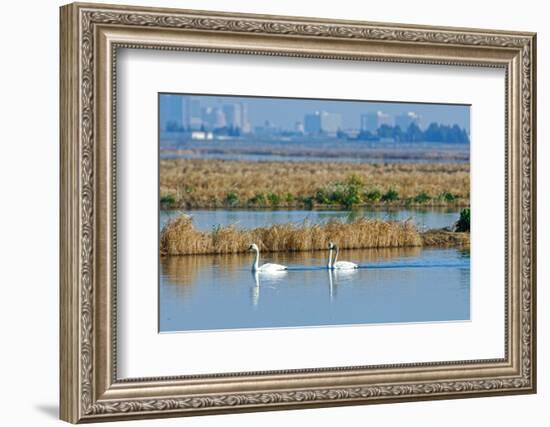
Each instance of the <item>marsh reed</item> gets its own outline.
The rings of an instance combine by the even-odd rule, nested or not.
[[[469,163],[391,163],[387,164],[326,162],[262,162],[231,160],[172,159],[160,161],[160,195],[163,208],[204,208],[305,207],[337,205],[343,207],[367,205],[374,206],[469,206],[470,186]]]
[[[239,253],[246,252],[251,243],[257,243],[263,252],[326,250],[329,241],[336,241],[342,249],[406,247],[422,246],[422,237],[412,222],[408,221],[400,222],[361,218],[349,223],[332,221],[322,224],[312,224],[305,222],[301,224],[279,224],[247,230],[235,226],[219,227],[210,232],[203,232],[194,228],[191,217],[183,215],[169,221],[162,230],[160,240],[160,251],[162,255],[221,254]]]

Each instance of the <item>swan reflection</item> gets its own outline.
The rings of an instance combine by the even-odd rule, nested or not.
[[[334,297],[334,292],[333,275],[333,271],[329,269],[328,271],[329,281],[329,299],[332,304]]]
[[[337,288],[342,285],[345,285],[350,282],[353,282],[354,276],[357,275],[358,271],[357,269],[342,270],[334,269],[336,270],[328,269],[329,281],[329,298],[331,303],[332,303],[337,293]]]
[[[284,270],[282,271],[270,271],[269,273],[258,271],[252,271],[253,284],[250,289],[250,295],[252,304],[255,309],[258,307],[262,288],[276,289],[285,279],[289,271]],[[338,287],[353,282],[354,278],[358,273],[358,269],[351,269],[349,270],[327,270],[328,274],[329,294],[329,299],[332,304],[336,296]]]
[[[261,288],[269,287],[270,288],[275,289],[275,285],[279,284],[284,279],[288,272],[285,270],[283,270],[264,272],[256,270],[251,272],[254,279],[254,284],[251,288],[251,298],[252,304],[255,308],[259,305],[260,294]]]

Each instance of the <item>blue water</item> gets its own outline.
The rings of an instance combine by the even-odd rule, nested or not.
[[[448,158],[443,157],[434,159],[430,158],[390,157],[359,157],[351,155],[343,155],[336,157],[332,157],[309,155],[287,155],[265,154],[254,154],[240,153],[238,154],[210,152],[189,153],[165,152],[160,154],[160,159],[195,159],[226,160],[252,161],[259,162],[319,162],[342,163],[432,163],[435,161],[439,163],[463,163],[469,160],[467,157],[458,159],[454,157]]]
[[[203,231],[211,231],[214,226],[223,226],[234,225],[246,229],[269,226],[273,224],[294,223],[299,224],[305,221],[315,224],[321,223],[333,219],[337,219],[345,221],[350,221],[362,216],[385,220],[395,220],[402,221],[410,218],[420,229],[441,228],[452,225],[458,220],[460,208],[428,208],[424,209],[399,209],[393,210],[359,209],[351,211],[339,210],[245,210],[241,209],[229,210],[163,210],[160,214],[160,227],[162,228],[169,219],[184,214],[192,215],[194,227]]]
[[[161,258],[160,293],[160,332],[256,328],[295,327],[406,322],[462,321],[470,319],[470,251],[447,249],[399,248],[401,249],[343,250],[339,259],[357,262],[361,267],[353,271],[330,271],[325,268],[327,251],[263,254],[260,262],[272,262],[288,265],[289,271],[277,274],[253,274],[251,270],[252,254],[225,255],[179,256]]]
[[[315,162],[386,163],[396,163],[469,162],[470,148],[469,144],[422,142],[409,143],[375,142],[344,140],[336,140],[332,138],[271,138],[231,139],[204,141],[190,140],[177,133],[162,133],[160,141],[161,146],[160,159],[204,159],[285,162]]]

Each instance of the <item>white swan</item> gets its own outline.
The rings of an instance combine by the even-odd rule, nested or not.
[[[337,261],[338,256],[339,252],[339,248],[331,242],[329,244],[329,268],[333,269],[344,270],[357,269],[358,265],[352,262],[346,261]],[[331,264],[330,259],[330,257],[333,249],[335,249],[336,253],[332,262]]]
[[[287,270],[287,266],[277,264],[269,263],[264,264],[259,267],[259,249],[256,244],[252,244],[248,249],[250,251],[255,251],[256,253],[254,262],[252,266],[252,272],[275,272],[280,271]]]
[[[334,246],[335,245],[331,242],[330,241],[328,245],[329,253],[328,258],[327,269],[332,269],[332,253]]]

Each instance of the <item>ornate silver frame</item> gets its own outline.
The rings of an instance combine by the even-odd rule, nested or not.
[[[89,4],[73,4],[61,7],[60,133],[61,137],[60,350],[61,418],[72,423],[110,420],[375,403],[527,393],[536,392],[536,288],[535,83],[536,35],[531,33],[360,22]],[[506,326],[505,358],[499,359],[399,365],[369,366],[178,377],[117,380],[116,369],[116,220],[115,152],[116,52],[121,47],[324,58],[337,59],[502,67],[506,72],[506,91],[506,194]]]

